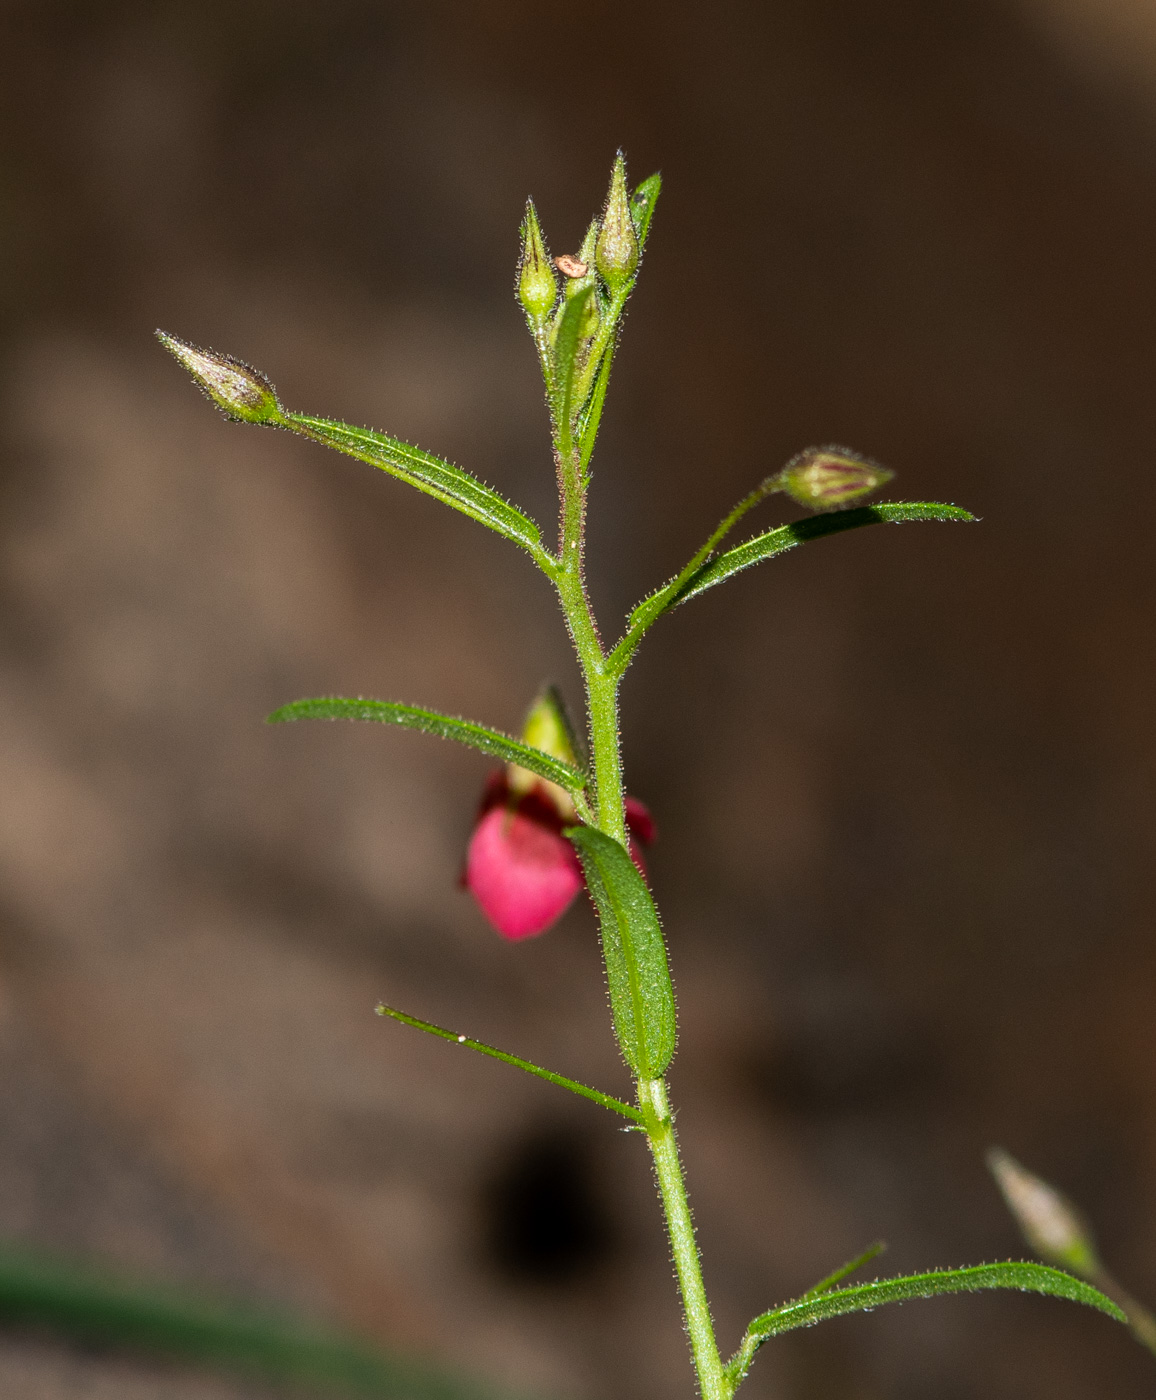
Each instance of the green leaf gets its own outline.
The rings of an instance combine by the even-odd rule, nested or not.
[[[354,457],[416,487],[525,548],[546,572],[551,572],[552,558],[542,545],[539,527],[525,514],[467,471],[378,431],[302,414],[285,414],[281,424],[300,435]]]
[[[267,717],[268,724],[312,719],[369,721],[397,725],[459,742],[505,762],[515,763],[578,796],[586,786],[586,775],[577,768],[499,731],[452,716],[407,705],[362,698],[320,697],[299,700],[281,707]]]
[[[1124,1313],[1101,1292],[1078,1279],[1053,1268],[1029,1262],[1003,1262],[952,1270],[939,1270],[880,1281],[816,1295],[812,1293],[753,1319],[741,1346],[726,1368],[728,1379],[735,1385],[746,1374],[757,1348],[770,1337],[852,1312],[870,1310],[883,1304],[956,1293],[996,1289],[1010,1289],[1034,1292],[1079,1302],[1099,1310],[1121,1322],[1127,1322]]]
[[[584,288],[566,301],[559,323],[554,346],[554,354],[556,378],[555,389],[558,398],[557,411],[557,427],[568,444],[570,438],[574,414],[580,406],[575,400],[575,385],[579,374],[583,324],[586,318],[588,304],[595,291],[592,285]]]
[[[905,502],[880,504],[814,516],[773,529],[725,552],[702,566],[678,591],[666,606],[678,606],[742,570],[811,540],[868,525],[917,521],[968,522],[978,519],[965,509],[940,503]]]
[[[214,1300],[170,1287],[133,1283],[88,1266],[71,1264],[26,1250],[0,1248],[0,1322],[45,1329],[80,1342],[179,1359],[283,1385],[305,1386],[310,1393],[404,1400],[495,1400],[491,1389],[385,1353],[368,1344],[241,1301]]]
[[[653,215],[655,205],[661,190],[662,183],[660,174],[656,172],[638,185],[631,198],[631,213],[634,221],[640,254],[644,249]]]
[[[849,1275],[857,1271],[886,1250],[886,1244],[882,1241],[877,1241],[866,1249],[863,1253],[842,1265],[801,1296],[800,1301],[806,1301],[827,1292]]]
[[[564,831],[580,855],[590,893],[598,910],[616,1036],[627,1064],[641,1078],[660,1078],[673,1056],[677,1034],[674,997],[658,915],[646,884],[624,846],[591,826],[578,826]]]
[[[615,346],[612,338],[602,355],[597,376],[589,399],[579,419],[578,429],[580,465],[585,472],[593,453],[607,392],[613,360]]]
[[[536,1065],[532,1062],[499,1050],[487,1044],[419,1019],[397,1009],[381,1004],[376,1007],[377,1014],[390,1017],[406,1025],[426,1032],[511,1065],[590,1100],[639,1123],[645,1121],[640,1110],[618,1099]]]

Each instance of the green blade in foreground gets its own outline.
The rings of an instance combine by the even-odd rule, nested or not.
[[[268,724],[305,720],[350,720],[385,723],[416,730],[461,743],[503,761],[517,764],[577,795],[586,787],[586,776],[577,768],[499,731],[452,716],[407,705],[362,698],[319,697],[304,699],[282,706],[267,717]]]
[[[727,1374],[735,1383],[747,1373],[757,1347],[772,1336],[852,1312],[870,1310],[883,1304],[954,1293],[1007,1289],[1033,1292],[1075,1301],[1095,1308],[1124,1323],[1126,1315],[1100,1291],[1066,1273],[1043,1265],[1026,1262],[1004,1262],[953,1270],[935,1271],[879,1281],[804,1298],[765,1313],[751,1321],[741,1347],[727,1367]]]
[[[548,573],[552,558],[542,546],[539,528],[528,516],[467,471],[383,433],[327,419],[294,413],[284,414],[280,421],[283,427],[372,465],[432,496],[525,548]]]
[[[579,348],[582,341],[582,329],[590,299],[597,295],[594,286],[587,286],[566,301],[559,324],[554,349],[557,381],[555,388],[558,399],[556,411],[557,425],[567,453],[571,441],[574,415],[581,405],[575,401],[575,387],[579,372]]]
[[[602,1106],[640,1123],[644,1121],[641,1111],[622,1101],[507,1052],[501,1051],[485,1043],[427,1022],[384,1004],[376,1006],[377,1014],[389,1017],[399,1022],[511,1065],[557,1086],[565,1088]]]
[[[576,847],[586,875],[587,884],[599,914],[615,1032],[627,1064],[641,1078],[659,1078],[675,1053],[676,1018],[673,992],[658,915],[648,889],[624,846],[590,826],[567,828],[564,833]]]
[[[292,1319],[245,1304],[206,1299],[165,1287],[147,1287],[115,1278],[90,1267],[74,1266],[24,1250],[0,1248],[0,1323],[45,1328],[70,1339],[186,1361],[204,1367],[222,1369],[322,1395],[378,1397],[382,1400],[496,1400],[496,1391],[382,1353],[367,1344],[297,1323]]]
[[[978,519],[970,511],[950,505],[930,502],[902,502],[875,505],[817,515],[773,529],[725,552],[702,566],[680,589],[666,606],[678,606],[745,569],[802,544],[821,537],[873,524],[924,521],[951,522],[970,522]]]

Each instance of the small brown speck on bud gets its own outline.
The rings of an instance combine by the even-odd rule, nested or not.
[[[554,260],[554,264],[562,274],[571,279],[579,279],[585,276],[589,270],[589,264],[575,256],[566,254],[557,256]]]

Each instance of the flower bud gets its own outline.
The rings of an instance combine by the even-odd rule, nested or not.
[[[576,737],[561,694],[554,686],[548,686],[538,696],[529,710],[522,731],[523,742],[569,764],[579,766]],[[573,820],[574,809],[572,799],[562,788],[541,778],[516,764],[509,764],[507,770],[507,780],[511,791],[518,795],[537,789],[542,790],[564,818]]]
[[[612,291],[617,291],[634,273],[639,263],[639,245],[631,213],[626,183],[625,160],[620,151],[616,158],[607,200],[596,245],[595,257],[598,270]]]
[[[1048,1183],[1029,1172],[1004,1151],[993,1147],[988,1154],[988,1163],[1009,1209],[1017,1221],[1028,1244],[1046,1262],[1085,1277],[1096,1274],[1100,1266],[1090,1231],[1072,1205]]]
[[[522,228],[522,250],[519,266],[517,295],[531,322],[541,322],[551,313],[558,295],[557,284],[533,203],[528,200]]]
[[[181,362],[210,400],[231,420],[259,424],[278,424],[284,415],[273,386],[263,374],[235,357],[199,347],[158,330],[156,334],[161,343]]]
[[[847,505],[874,491],[893,477],[893,472],[845,448],[830,446],[807,449],[789,462],[780,475],[781,488],[799,504],[817,511],[834,509]]]

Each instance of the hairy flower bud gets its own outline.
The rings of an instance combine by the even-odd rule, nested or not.
[[[519,267],[517,292],[519,300],[531,321],[540,322],[548,317],[557,299],[558,291],[555,276],[533,203],[528,200],[522,228],[522,249]]]
[[[620,151],[615,162],[607,200],[596,245],[595,258],[598,270],[611,290],[615,291],[633,275],[638,266],[639,256],[638,240],[632,217],[626,183],[626,172],[624,159]]]
[[[813,510],[829,510],[847,505],[874,491],[893,477],[894,473],[872,461],[841,447],[808,448],[789,462],[780,475],[781,488],[796,502]]]
[[[526,716],[521,735],[523,742],[569,764],[580,766],[574,732],[561,695],[554,685],[546,687],[537,697]],[[550,800],[564,819],[570,821],[575,819],[574,803],[564,789],[515,764],[508,764],[507,779],[511,792],[522,794],[538,788]]]
[[[1090,1231],[1072,1205],[1048,1183],[1028,1171],[1001,1149],[992,1149],[988,1154],[988,1164],[1011,1212],[1015,1217],[1028,1244],[1046,1262],[1085,1277],[1096,1274],[1100,1267]]]
[[[158,330],[156,334],[161,343],[181,362],[208,398],[231,420],[259,424],[277,424],[282,420],[283,411],[273,386],[263,374],[237,358],[208,349],[201,348]]]

